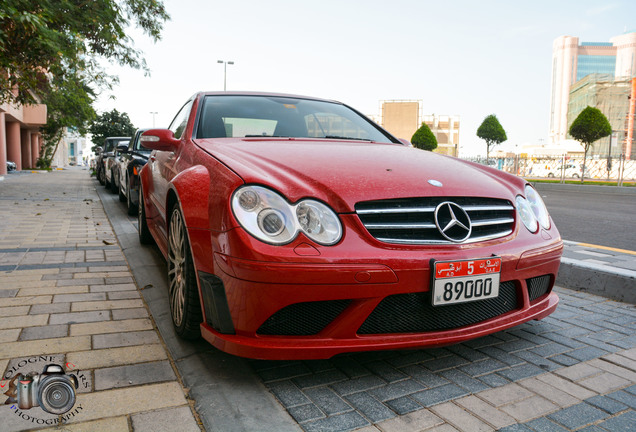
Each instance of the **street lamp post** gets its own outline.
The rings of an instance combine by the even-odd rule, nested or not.
[[[226,87],[227,69],[227,65],[233,65],[234,63],[233,61],[229,61],[217,60],[217,64],[218,63],[224,64],[224,91],[226,91]]]
[[[155,126],[155,115],[159,114],[157,113],[159,112],[150,112],[150,113],[152,116],[152,125],[154,129]]]

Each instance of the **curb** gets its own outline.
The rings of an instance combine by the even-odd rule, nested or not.
[[[636,273],[627,271],[621,272],[617,272],[615,268],[608,271],[599,266],[591,264],[586,264],[564,257],[562,257],[558,275],[556,279],[556,285],[592,294],[627,303],[636,304],[636,277],[629,273]]]

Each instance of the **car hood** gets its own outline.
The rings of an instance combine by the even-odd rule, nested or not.
[[[524,180],[495,169],[399,144],[383,144],[349,141],[294,139],[225,139],[196,140],[196,144],[234,171],[248,184],[262,184],[277,190],[293,203],[305,197],[317,198],[329,204],[339,213],[353,212],[356,202],[384,199],[427,196],[470,196],[504,198],[514,202],[515,196],[523,190]],[[435,180],[441,183],[441,187],[433,186],[428,180]]]

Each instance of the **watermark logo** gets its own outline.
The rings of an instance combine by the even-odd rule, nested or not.
[[[63,366],[55,362],[56,356],[36,356],[17,361],[8,369],[0,383],[0,389],[7,398],[4,404],[9,405],[12,412],[22,419],[36,424],[49,425],[62,423],[82,412],[83,408],[80,404],[76,406],[76,390],[89,388],[90,384],[85,374],[77,369],[76,365],[67,363]],[[38,409],[28,413],[24,412],[35,407],[38,407],[46,413],[59,416],[55,418],[48,418],[38,417]],[[73,372],[68,374],[66,370]]]

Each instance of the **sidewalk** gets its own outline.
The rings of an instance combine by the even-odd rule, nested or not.
[[[17,403],[0,406],[0,428],[4,431],[35,429],[57,424],[63,419],[68,423],[63,430],[143,431],[172,430],[201,431],[185,390],[175,372],[175,368],[136,285],[95,189],[96,184],[85,169],[73,168],[65,171],[6,175],[0,183],[0,368],[4,378],[0,383],[3,392],[9,388],[8,381],[19,373],[39,372],[49,363],[63,365],[78,376],[80,382],[75,408],[60,417],[47,414],[40,408],[16,409]]]

